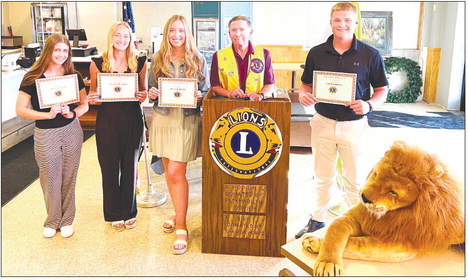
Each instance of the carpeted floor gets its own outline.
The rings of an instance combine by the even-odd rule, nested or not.
[[[34,152],[34,144],[33,135],[25,140],[7,150],[2,153],[1,170],[2,170],[1,181],[1,203],[2,207],[27,187],[39,177],[39,169],[36,162]],[[85,141],[94,135],[94,130],[84,130],[84,141]]]
[[[370,127],[392,127],[396,128],[401,127],[424,128],[435,129],[465,129],[465,119],[464,115],[447,112],[426,112],[426,115],[414,115],[406,113],[389,111],[375,111],[370,115],[368,117]]]

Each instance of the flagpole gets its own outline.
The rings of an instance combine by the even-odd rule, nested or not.
[[[167,195],[163,193],[158,193],[153,187],[150,176],[150,165],[148,159],[147,147],[146,134],[145,116],[143,106],[143,104],[140,104],[140,108],[142,113],[143,128],[143,132],[142,136],[143,140],[143,146],[145,162],[146,171],[147,179],[147,190],[140,192],[137,196],[137,205],[141,207],[149,208],[153,207],[157,207],[165,203],[167,199]]]
[[[143,136],[142,134],[143,139],[145,164],[146,168],[147,182],[147,190],[140,192],[137,196],[137,204],[138,206],[147,208],[156,207],[160,206],[165,203],[167,199],[167,195],[163,193],[159,193],[154,189],[150,178],[150,174],[149,170],[150,170],[147,153],[146,131],[146,127],[144,121],[144,111],[142,106],[141,106],[143,118]]]

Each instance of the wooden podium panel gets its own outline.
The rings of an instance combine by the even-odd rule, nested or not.
[[[289,154],[291,103],[289,98],[275,98],[259,101],[237,100],[214,96],[210,91],[203,101],[203,126],[202,191],[202,253],[210,253],[281,257],[281,246],[286,243],[287,203],[288,187]],[[266,114],[276,125],[280,133],[273,129],[268,130],[274,136],[281,134],[282,147],[276,158],[276,163],[256,175],[228,174],[229,170],[223,170],[223,165],[212,153],[214,131],[218,128],[226,129],[223,124],[229,123],[226,113],[243,109]],[[230,136],[235,135],[231,131],[236,129],[231,120],[230,127],[224,135],[221,131],[221,138],[226,136],[226,142]],[[245,172],[228,164],[224,161],[225,165],[240,173]],[[271,144],[273,140],[267,137],[266,143]],[[252,172],[247,167],[245,173]],[[252,178],[241,178],[243,175]],[[266,146],[260,143],[261,148]],[[220,125],[220,120],[225,122]],[[233,158],[237,156],[231,153]]]

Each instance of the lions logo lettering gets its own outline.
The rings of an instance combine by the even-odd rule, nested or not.
[[[221,116],[213,126],[210,135],[210,150],[212,158],[223,171],[237,178],[246,179],[250,179],[258,177],[265,174],[274,167],[280,157],[282,149],[282,138],[281,133],[276,123],[266,114],[259,110],[251,108],[237,108]]]

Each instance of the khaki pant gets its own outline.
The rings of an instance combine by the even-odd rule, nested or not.
[[[310,121],[312,131],[311,142],[315,175],[314,179],[317,187],[315,208],[313,210],[313,219],[319,221],[324,222],[326,218],[328,205],[332,197],[332,187],[336,182],[336,167],[338,152],[342,160],[343,166],[343,174],[347,191],[345,197],[347,203],[351,206],[359,202],[359,189],[365,181],[368,173],[363,162],[363,156],[367,146],[366,144],[369,128],[367,117],[353,121],[336,121],[325,117],[317,113]]]

